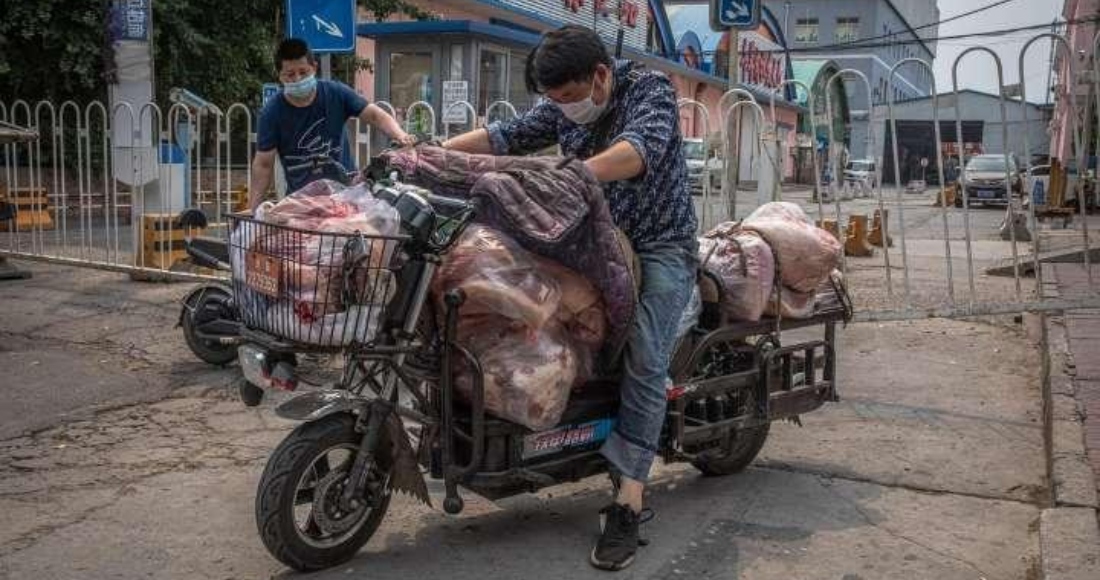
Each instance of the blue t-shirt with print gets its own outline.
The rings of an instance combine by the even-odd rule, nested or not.
[[[289,191],[293,192],[316,180],[324,178],[344,181],[346,173],[356,170],[355,158],[345,131],[347,119],[359,116],[369,103],[345,84],[326,80],[318,80],[316,96],[311,104],[305,107],[292,106],[281,91],[265,105],[260,114],[257,133],[257,147],[261,152],[276,149],[285,170]]]

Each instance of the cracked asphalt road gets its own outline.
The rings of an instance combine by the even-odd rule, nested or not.
[[[658,517],[644,529],[653,542],[620,578],[856,579],[1028,579],[1036,577],[1038,503],[1044,496],[1037,346],[1019,328],[992,322],[925,321],[914,323],[854,325],[841,333],[840,389],[844,401],[803,417],[803,427],[778,423],[757,464],[738,477],[704,479],[688,466],[658,468],[648,500]],[[33,265],[34,280],[0,283],[0,467],[0,578],[298,578],[267,555],[258,539],[252,514],[255,486],[267,456],[291,425],[274,417],[269,405],[247,410],[231,394],[236,369],[212,369],[191,358],[174,326],[178,299],[190,286],[135,284],[118,275]],[[453,518],[399,496],[378,533],[353,562],[309,578],[507,578],[603,578],[585,563],[596,528],[596,510],[608,500],[606,480],[595,478],[496,503],[468,496],[468,512]]]

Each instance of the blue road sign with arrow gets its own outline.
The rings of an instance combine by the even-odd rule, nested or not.
[[[287,37],[300,38],[308,43],[313,52],[320,54],[354,52],[356,44],[356,17],[355,0],[286,0],[287,30]]]
[[[711,0],[711,25],[716,30],[722,30],[731,28],[742,29],[756,29],[760,24],[762,0]]]

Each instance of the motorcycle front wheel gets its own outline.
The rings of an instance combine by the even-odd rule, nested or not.
[[[354,508],[341,508],[339,499],[349,480],[349,473],[359,450],[361,435],[355,431],[355,417],[341,413],[299,426],[287,436],[270,457],[260,482],[256,498],[255,512],[258,528],[265,547],[279,561],[298,571],[312,571],[331,567],[351,559],[370,538],[382,522],[390,501],[389,466],[377,459],[370,467],[366,496]],[[380,450],[388,449],[388,442],[384,436],[380,442]],[[376,458],[386,457],[389,453],[374,453]]]

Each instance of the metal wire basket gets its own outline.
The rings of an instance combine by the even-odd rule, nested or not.
[[[265,332],[281,340],[306,347],[310,350],[339,350],[351,344],[365,344],[373,342],[383,322],[386,308],[396,292],[397,284],[393,263],[405,238],[401,236],[389,236],[313,231],[267,223],[243,216],[231,216],[230,259],[234,295],[244,326]]]

